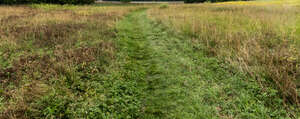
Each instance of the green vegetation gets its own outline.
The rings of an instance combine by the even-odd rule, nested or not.
[[[184,0],[184,3],[198,3],[211,2],[213,3],[218,2],[222,2],[235,1],[251,1],[249,0]]]
[[[106,115],[106,112],[114,112],[118,117],[119,106],[128,106],[119,103],[115,106],[112,106],[122,90],[117,89],[128,84],[120,82],[119,78],[111,73],[110,67],[112,67],[115,57],[115,43],[113,40],[115,36],[114,27],[115,22],[128,12],[137,8],[125,7],[70,6],[34,5],[35,9],[24,7],[2,6],[0,12],[8,14],[1,14],[1,40],[0,44],[1,62],[0,74],[1,84],[1,106],[1,118],[93,118],[99,116],[109,118],[114,114]],[[124,100],[121,95],[119,101],[128,102],[136,100],[125,95]],[[123,93],[135,94],[135,89],[131,89]],[[134,111],[135,107],[127,108]],[[129,81],[128,86],[133,86]]]
[[[90,4],[95,2],[95,0],[0,0],[0,4],[27,4],[40,3],[44,3],[59,4]]]
[[[300,78],[300,72],[299,68],[300,62],[300,47],[296,43],[300,41],[300,37],[297,34],[297,22],[299,18],[299,7],[289,2],[282,1],[282,2],[275,1],[273,2],[235,2],[211,4],[170,6],[168,9],[153,9],[148,13],[156,20],[158,20],[184,34],[194,40],[195,43],[199,43],[205,45],[205,49],[208,55],[212,56],[225,61],[238,70],[245,73],[254,78],[261,84],[261,88],[272,87],[277,88],[285,100],[287,102],[291,102],[299,106],[299,86],[298,82]]]
[[[132,1],[130,0],[119,0],[124,3],[128,3]]]
[[[298,13],[293,6],[280,12],[281,7],[274,5],[271,10],[255,6],[243,6],[216,4],[208,4],[202,5],[161,5],[105,4],[81,6],[69,5],[36,4],[25,6],[0,6],[0,118],[11,119],[42,118],[75,119],[79,118],[120,119],[176,119],[245,118],[261,118],[265,119],[296,118],[300,116],[296,101],[292,100],[294,95],[283,95],[285,91],[278,87],[272,74],[276,68],[280,71],[287,69],[290,73],[280,72],[276,76],[287,76],[293,90],[299,75],[294,66],[299,66],[298,48],[297,41],[299,37],[293,32],[298,32],[298,26],[286,27],[297,22],[289,18],[296,18]],[[260,61],[261,54],[269,53],[269,56],[278,54],[265,49],[283,49],[292,47],[297,51],[287,51],[285,56],[292,54],[294,63],[288,66],[271,63],[266,67]],[[273,16],[273,22],[258,22],[261,14]],[[248,53],[250,49],[259,55],[254,57],[250,53],[247,59],[242,53]],[[263,49],[253,49],[250,39]],[[283,45],[281,38],[287,38],[292,41]],[[278,25],[281,20],[289,20],[286,24]],[[261,32],[259,39],[254,39],[258,32]],[[245,8],[250,8],[257,13],[250,12]],[[237,42],[242,44],[242,40],[248,44],[237,45]],[[280,16],[283,11],[287,17]],[[296,76],[293,80],[288,78]],[[267,62],[269,57],[264,57]],[[285,60],[280,60],[283,64]]]
[[[168,8],[168,4],[161,4],[160,7],[162,9]]]
[[[204,46],[200,44],[195,44],[190,40],[186,40],[189,38],[177,36],[165,27],[149,20],[143,11],[139,11],[131,14],[118,25],[120,47],[120,51],[124,53],[121,57],[126,63],[121,63],[126,70],[125,78],[129,81],[136,81],[138,87],[142,96],[142,111],[140,117],[148,119],[161,118],[167,119],[182,118],[280,118],[289,116],[289,113],[285,111],[282,100],[278,96],[278,92],[274,89],[270,88],[264,92],[255,80],[239,72],[222,62],[214,58],[207,57],[203,51]]]

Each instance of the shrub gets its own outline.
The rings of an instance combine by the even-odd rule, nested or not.
[[[16,3],[18,1],[14,0],[0,0],[0,3],[3,4],[9,4]]]
[[[161,4],[159,8],[162,9],[168,8],[168,4]]]
[[[202,3],[208,1],[206,0],[184,0],[184,3]]]
[[[95,2],[95,0],[78,0],[76,1],[80,4],[90,4]]]
[[[24,4],[39,3],[43,3],[58,4],[90,4],[95,2],[95,0],[0,0],[0,4]]]
[[[132,1],[130,0],[119,0],[124,3],[128,3]]]

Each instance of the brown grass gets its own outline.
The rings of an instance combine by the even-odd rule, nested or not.
[[[269,4],[257,2],[257,4],[243,2],[243,4],[234,4],[230,3],[218,4],[188,5],[173,5],[166,9],[162,9],[156,8],[149,11],[151,17],[173,27],[179,32],[185,33],[193,38],[193,42],[204,44],[210,56],[215,56],[226,61],[240,70],[247,73],[258,80],[262,84],[262,88],[267,88],[271,84],[267,81],[272,81],[277,86],[286,102],[290,101],[299,105],[299,86],[296,82],[300,80],[300,54],[299,35],[296,35],[296,29],[300,27],[298,23],[300,8],[289,4],[272,4],[272,2]]]
[[[77,66],[84,66],[95,61],[113,59],[114,57],[114,44],[110,41],[114,36],[113,27],[115,22],[131,10],[137,8],[131,7],[108,7],[78,6],[38,5],[38,7],[33,8],[26,6],[0,6],[0,81],[0,96],[4,98],[4,109],[1,109],[0,118],[31,118],[25,113],[33,112],[40,107],[33,106],[34,102],[44,95],[48,93],[51,88],[50,82],[56,80],[60,80],[64,73]],[[103,67],[96,67],[95,70],[100,71],[104,71]]]

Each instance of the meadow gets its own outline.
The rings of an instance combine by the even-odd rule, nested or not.
[[[284,1],[276,0],[270,1],[233,2],[192,4],[103,4],[81,5],[59,5],[41,4],[0,6],[0,119],[54,118],[67,119],[87,118],[112,119],[167,119],[246,118],[299,118],[300,72],[300,2],[295,0]]]
[[[69,100],[88,100],[88,95],[84,96],[81,93],[81,88],[85,88],[81,82],[88,78],[83,74],[94,74],[92,73],[106,74],[106,65],[114,59],[115,45],[111,40],[115,35],[114,28],[115,22],[122,18],[125,14],[132,10],[137,9],[132,7],[108,7],[60,5],[29,5],[25,6],[0,6],[0,12],[1,26],[0,32],[1,36],[0,47],[0,54],[1,102],[1,114],[0,118],[26,118],[41,117],[54,118],[46,116],[62,112],[69,113],[64,109]],[[77,109],[75,104],[73,109]],[[63,118],[64,116],[56,115]],[[88,81],[84,83],[92,83]]]
[[[172,27],[179,32],[190,37],[196,43],[204,44],[208,55],[216,57],[225,61],[237,69],[248,74],[259,82],[262,88],[270,87],[270,85],[275,84],[282,94],[284,99],[295,103],[299,105],[299,83],[300,79],[299,60],[300,55],[299,14],[299,1],[252,1],[248,2],[228,2],[212,4],[190,5],[173,5],[166,9],[162,9],[158,8],[149,10],[149,16],[167,25]]]

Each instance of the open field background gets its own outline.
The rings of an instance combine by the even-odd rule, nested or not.
[[[268,1],[234,2],[219,3],[159,5],[151,4],[99,4],[79,6],[71,5],[38,5],[0,6],[0,118],[6,119],[35,118],[89,118],[112,119],[161,119],[250,118],[299,118],[300,54],[300,2],[295,0],[288,1]]]

